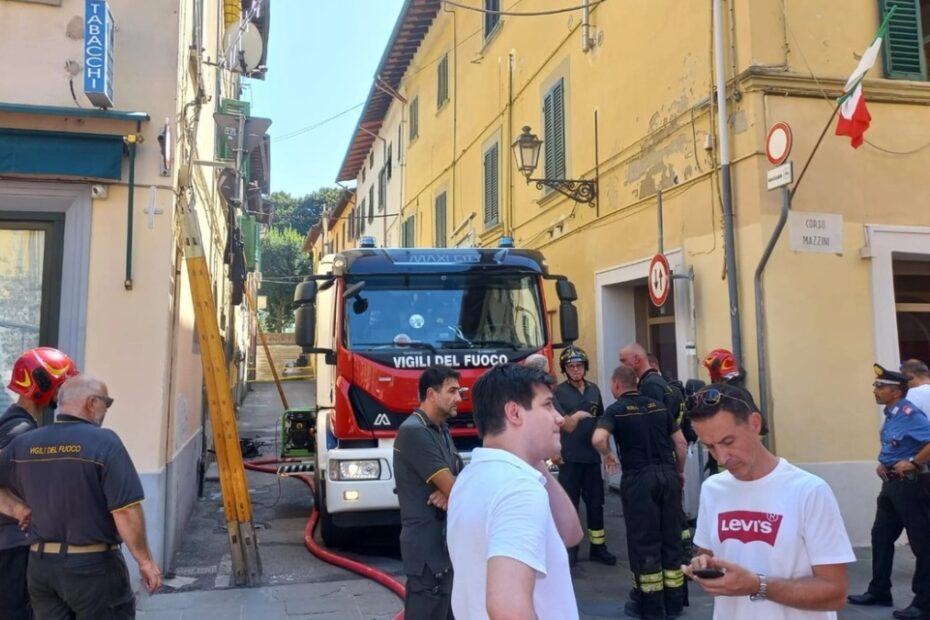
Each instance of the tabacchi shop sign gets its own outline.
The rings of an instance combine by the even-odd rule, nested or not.
[[[102,108],[113,108],[114,29],[114,21],[107,0],[85,0],[84,43],[84,92],[90,102],[95,106]]]

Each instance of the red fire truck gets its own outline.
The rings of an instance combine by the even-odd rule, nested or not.
[[[534,352],[552,357],[553,349],[577,340],[576,291],[565,277],[549,275],[547,262],[538,251],[517,249],[505,238],[502,247],[486,249],[377,249],[364,246],[322,258],[316,271],[295,289],[296,342],[308,354],[316,355],[316,406],[302,423],[312,436],[302,435],[315,466],[316,498],[324,544],[338,546],[351,528],[400,523],[392,463],[392,447],[397,428],[418,404],[418,378],[423,368],[440,362],[461,372],[461,386],[469,389],[484,370],[496,364],[521,361]],[[466,463],[471,449],[480,445],[467,396],[449,423],[452,436]],[[543,280],[554,280],[559,303],[560,342],[551,333],[543,290]]]

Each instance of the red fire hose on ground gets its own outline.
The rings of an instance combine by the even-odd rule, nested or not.
[[[393,592],[403,601],[405,597],[405,587],[389,574],[328,550],[317,543],[313,535],[314,530],[319,517],[315,504],[304,530],[304,542],[306,547],[313,555],[326,562],[353,572],[376,582]],[[295,462],[289,460],[269,459],[257,459],[244,462],[245,468],[254,471],[278,475],[278,471],[275,466]],[[287,477],[297,478],[310,489],[311,493],[315,493],[315,479],[310,475],[292,474]],[[403,620],[404,614],[403,609],[393,620]]]

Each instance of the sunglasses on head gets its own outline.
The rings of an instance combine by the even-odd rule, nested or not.
[[[725,394],[720,390],[716,388],[706,388],[696,392],[688,397],[687,408],[691,410],[701,406],[706,406],[711,407],[719,405],[724,398],[734,400],[743,403],[746,407],[752,411],[757,411],[758,409],[755,405],[741,398]]]

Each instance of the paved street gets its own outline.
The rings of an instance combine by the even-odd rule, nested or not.
[[[218,484],[215,478],[206,480],[204,498],[197,506],[167,582],[173,585],[154,596],[139,595],[138,617],[144,620],[232,620],[236,618],[341,620],[392,618],[403,607],[395,595],[377,584],[316,559],[303,546],[303,532],[312,503],[305,485],[293,480],[280,480],[270,475],[248,472],[264,572],[263,586],[255,588],[230,588],[231,565]],[[590,620],[623,617],[622,606],[629,590],[630,574],[626,564],[622,515],[618,495],[610,492],[606,501],[608,547],[621,558],[617,567],[608,567],[588,562],[585,547],[573,574],[582,619]],[[241,436],[262,442],[262,457],[272,457],[277,451],[275,428],[282,409],[273,384],[255,384],[240,412]],[[365,538],[346,551],[346,555],[402,578],[395,528],[365,531]],[[908,549],[902,546],[896,560],[894,597],[901,607],[910,602],[909,585],[914,561]],[[861,560],[850,568],[850,591],[862,592],[869,579],[869,549],[856,549]],[[691,587],[691,606],[682,617],[686,620],[710,619],[712,615],[712,599]],[[891,610],[848,607],[838,614],[842,620],[891,619]],[[312,397],[310,382],[286,382],[287,393],[292,406],[309,403]]]

